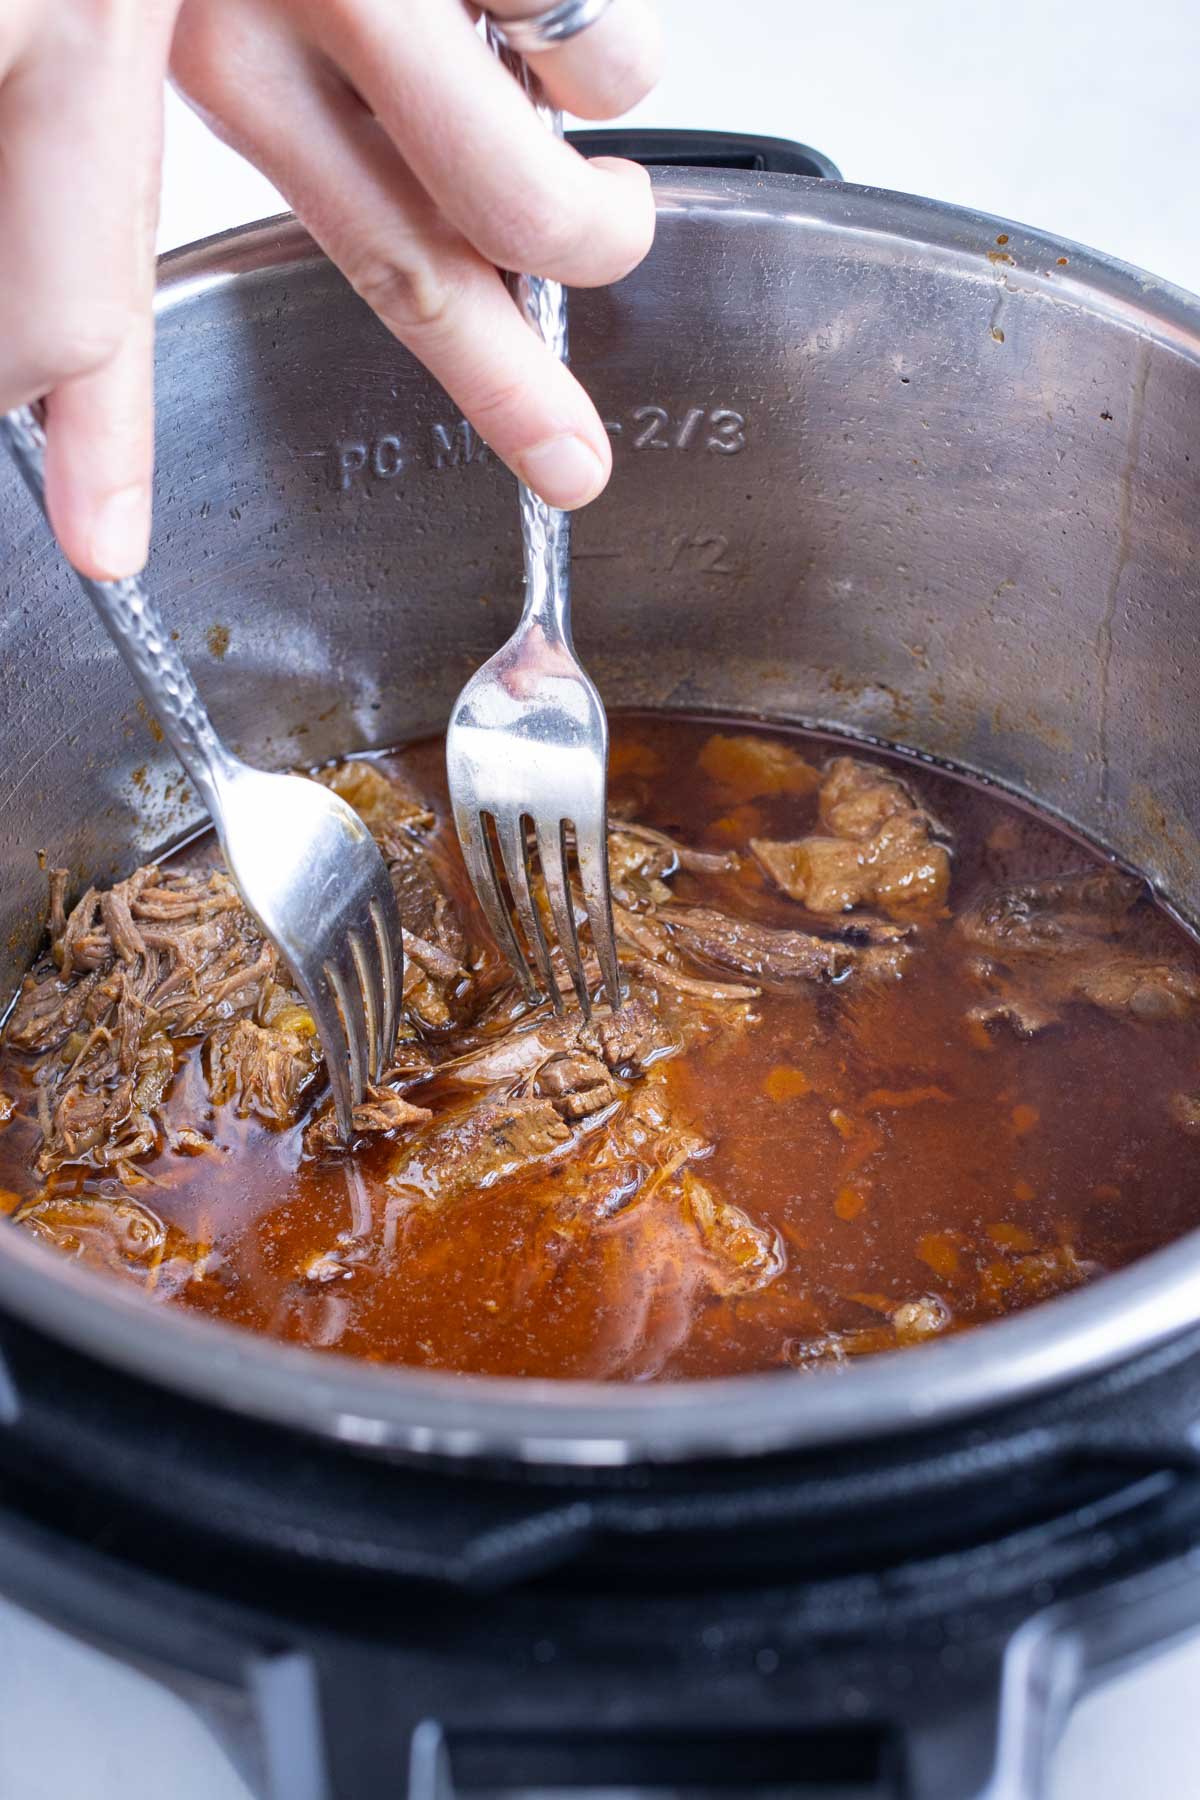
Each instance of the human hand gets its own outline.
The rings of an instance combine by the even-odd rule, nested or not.
[[[150,484],[153,452],[152,313],[163,85],[176,0],[4,0],[0,6],[0,411],[45,397],[47,433],[46,492],[51,521],[67,555],[85,573],[103,579],[132,574],[145,560],[150,528]]]
[[[578,507],[602,490],[611,469],[611,448],[595,409],[580,385],[524,323],[497,272],[497,265],[588,287],[618,280],[642,259],[652,239],[655,209],[644,171],[614,158],[587,161],[545,132],[519,86],[482,43],[462,0],[183,0],[170,64],[177,87],[219,135],[263,170],[386,325],[434,374],[496,454],[552,505]],[[644,0],[618,0],[580,36],[530,60],[553,104],[587,118],[612,117],[641,99],[657,75],[658,33]],[[506,18],[529,14],[534,0],[493,0],[491,11]]]

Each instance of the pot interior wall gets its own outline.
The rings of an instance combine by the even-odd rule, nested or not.
[[[875,734],[989,774],[1037,798],[1150,872],[1186,912],[1200,913],[1199,756],[1191,716],[1200,681],[1200,447],[1200,307],[1068,246],[924,203],[792,178],[702,174],[661,183],[659,240],[646,266],[619,287],[573,300],[573,356],[614,437],[615,478],[576,528],[577,640],[609,703],[744,710]],[[164,289],[159,334],[157,526],[149,579],[221,727],[244,754],[279,766],[385,743],[440,725],[462,680],[506,633],[518,602],[520,565],[512,480],[295,227],[281,222],[175,258]],[[44,903],[38,851],[84,875],[114,875],[197,821],[196,806],[137,705],[128,679],[13,478],[0,471],[0,669],[4,778],[0,792],[0,988],[10,989],[36,942]]]

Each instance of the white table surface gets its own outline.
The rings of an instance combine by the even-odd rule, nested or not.
[[[670,68],[659,90],[633,116],[642,124],[741,130],[802,139],[831,155],[849,180],[935,196],[1074,237],[1200,292],[1196,197],[1200,158],[1200,7],[1195,0],[1010,0],[994,7],[948,0],[762,0],[658,0],[670,35]],[[200,1725],[175,1698],[0,1601],[0,1800],[246,1800],[246,1793]],[[1067,1730],[1048,1800],[1192,1800],[1200,1790],[1196,1752],[1200,1745],[1199,1638],[1166,1652],[1083,1703]],[[167,248],[282,208],[271,186],[221,146],[171,97],[159,246]]]

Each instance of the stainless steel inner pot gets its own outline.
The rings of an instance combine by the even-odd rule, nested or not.
[[[574,571],[579,646],[610,703],[750,712],[879,737],[995,778],[1059,814],[1147,871],[1186,916],[1200,918],[1200,743],[1192,723],[1200,670],[1200,301],[1068,243],[926,201],[795,177],[689,171],[658,181],[659,237],[647,264],[618,288],[573,299],[573,356],[614,437],[612,487],[578,522]],[[393,342],[293,221],[276,220],[173,255],[163,267],[158,347],[158,480],[152,583],[221,727],[243,754],[273,764],[308,763],[441,727],[461,681],[504,637],[519,601],[514,485],[419,367]],[[946,1342],[836,1370],[644,1389],[475,1379],[376,1368],[279,1345],[148,1304],[133,1290],[75,1268],[15,1229],[0,1231],[0,1304],[97,1358],[193,1395],[376,1451],[480,1453],[585,1464],[739,1453],[916,1428],[1016,1399],[1132,1356],[1200,1317],[1200,1238],[1193,1237],[1090,1289]],[[130,682],[11,474],[0,474],[0,991],[11,992],[38,939],[44,909],[40,851],[84,876],[115,876],[199,821],[196,806],[138,707]]]

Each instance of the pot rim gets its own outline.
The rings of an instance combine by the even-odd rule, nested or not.
[[[946,1340],[837,1367],[645,1386],[473,1376],[369,1365],[339,1354],[277,1343],[227,1323],[153,1307],[138,1290],[67,1262],[25,1233],[0,1230],[0,1305],[43,1333],[118,1370],[216,1407],[380,1455],[434,1455],[591,1467],[820,1449],[866,1438],[919,1432],[1084,1379],[1149,1351],[1200,1322],[1200,1231],[1088,1287]],[[655,181],[659,212],[785,219],[791,225],[920,248],[921,255],[978,268],[1004,241],[1003,279],[1052,303],[1082,307],[1200,362],[1200,299],[1098,253],[1010,222],[910,196],[801,177],[725,171],[673,171]],[[324,258],[312,239],[290,214],[182,247],[162,259],[157,311],[168,314],[193,294],[290,264]]]

